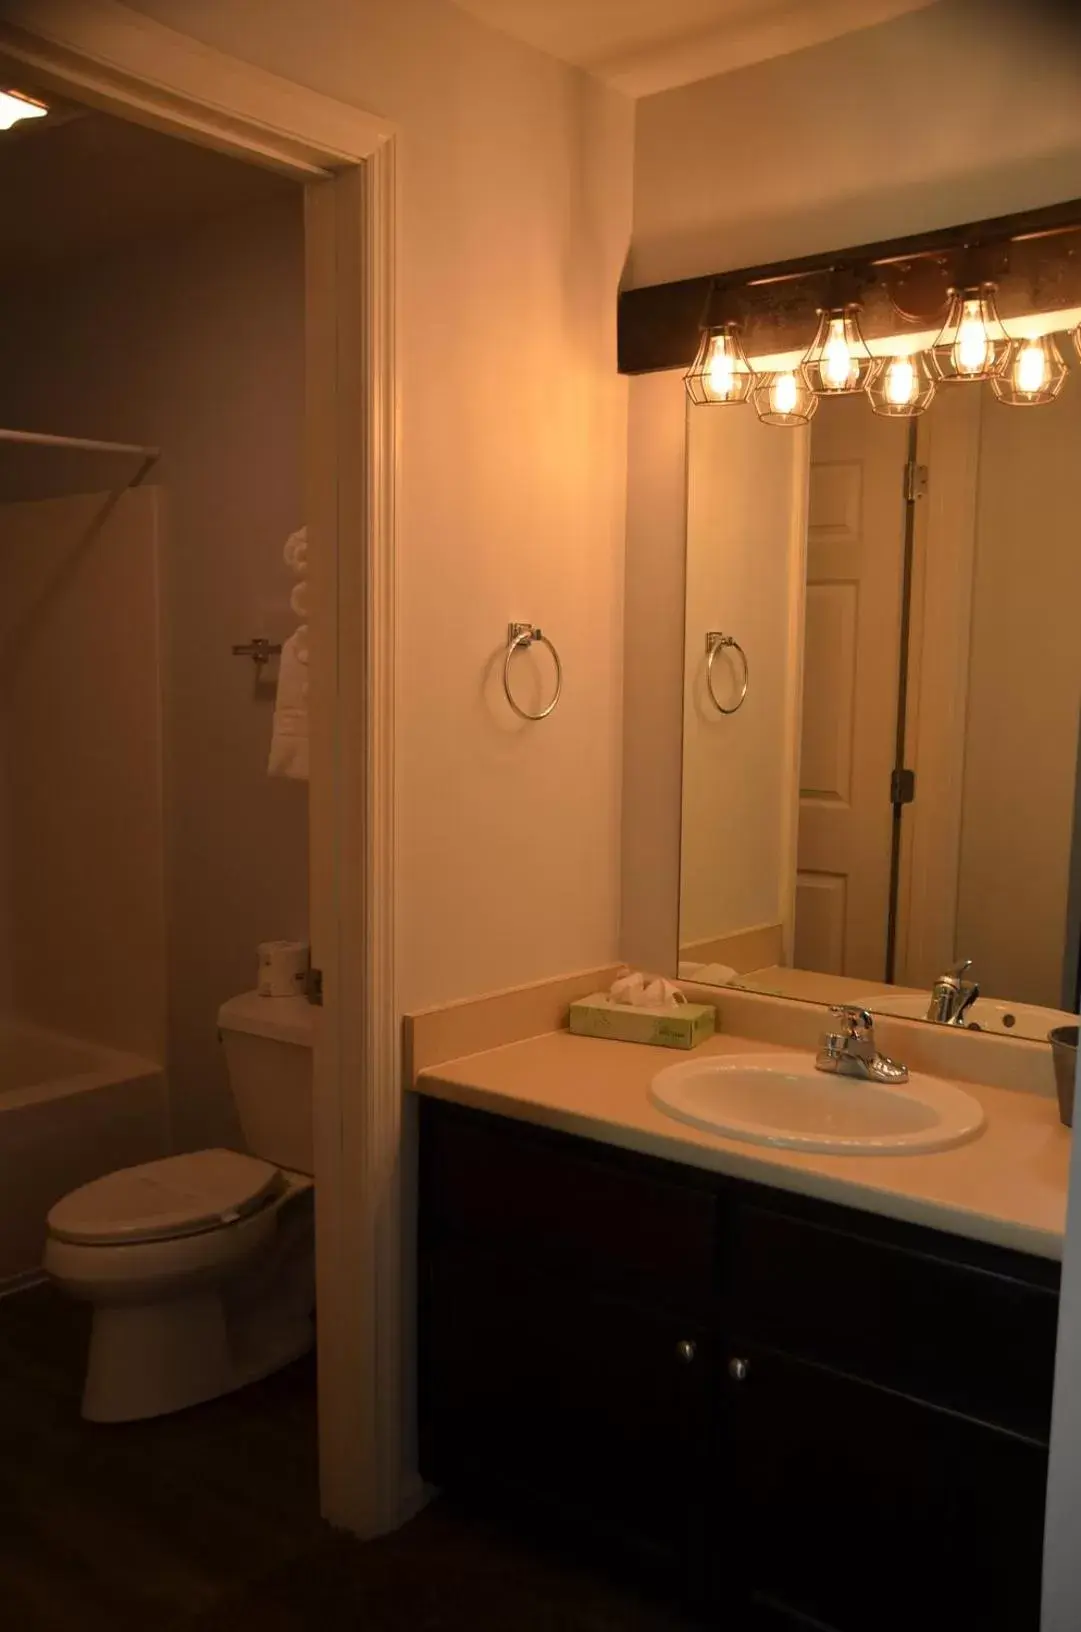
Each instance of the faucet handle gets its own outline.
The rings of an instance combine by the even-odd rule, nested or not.
[[[947,972],[948,976],[959,981],[972,966],[973,961],[970,957],[966,959],[960,960],[950,967]]]
[[[874,1035],[874,1017],[868,1010],[856,1005],[835,1005],[830,1007],[830,1013],[841,1022],[841,1030],[843,1035],[854,1040],[866,1040]]]

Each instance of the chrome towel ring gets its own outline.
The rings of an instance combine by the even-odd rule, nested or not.
[[[508,640],[503,669],[503,687],[509,705],[520,718],[529,721],[539,721],[549,716],[555,708],[561,696],[563,677],[561,661],[558,653],[552,642],[544,635],[539,627],[527,622],[511,622],[508,626]],[[551,654],[555,667],[555,690],[550,702],[538,712],[531,712],[522,708],[515,699],[510,686],[510,669],[512,658],[519,649],[525,649],[534,644],[540,644],[546,647]]]
[[[734,638],[717,631],[709,631],[705,637],[705,647],[707,655],[706,678],[710,699],[716,709],[723,715],[732,715],[742,707],[747,695],[749,683],[749,664],[744,650]],[[717,653],[726,648],[731,648],[738,652],[742,662],[743,672],[742,684],[737,701],[730,707],[723,706],[717,697],[714,687],[713,667]]]

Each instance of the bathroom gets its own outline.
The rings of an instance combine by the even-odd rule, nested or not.
[[[871,1545],[926,1509],[920,1558],[968,1557],[1015,1519],[1028,1625],[1039,1554],[1059,1259],[1072,1274],[1065,1220],[1069,1152],[1047,1042],[874,1011],[877,1050],[980,1103],[985,1125],[965,1144],[923,1156],[771,1156],[787,1185],[763,1181],[764,1158],[669,1118],[647,1100],[650,1080],[671,1055],[565,1033],[570,1003],[611,986],[624,964],[675,981],[681,964],[715,962],[748,977],[795,968],[781,879],[841,872],[798,857],[799,803],[786,796],[787,858],[772,865],[778,910],[680,933],[685,647],[700,688],[711,629],[740,641],[749,660],[747,701],[708,740],[745,746],[770,690],[785,694],[789,796],[799,737],[797,571],[787,577],[786,658],[770,664],[754,617],[781,604],[723,602],[687,641],[688,457],[744,414],[772,470],[757,486],[775,501],[784,467],[793,492],[815,456],[815,428],[760,428],[752,407],[687,409],[684,377],[697,351],[706,280],[1043,210],[1074,199],[1080,143],[1073,50],[986,0],[866,6],[852,29],[800,4],[770,38],[712,2],[648,9],[653,43],[601,37],[601,8],[479,0],[365,0],[255,17],[244,5],[11,3],[0,46],[53,93],[80,75],[103,107],[273,158],[276,173],[309,178],[305,286],[317,294],[294,448],[306,441],[304,483],[261,532],[269,571],[221,609],[210,574],[173,615],[187,638],[177,701],[205,685],[204,707],[172,744],[179,766],[217,746],[204,780],[222,800],[162,847],[186,867],[177,958],[196,989],[212,907],[237,904],[259,820],[226,778],[245,769],[292,856],[300,788],[265,777],[273,692],[232,645],[287,636],[283,541],[306,520],[320,590],[313,681],[327,708],[313,712],[310,910],[239,913],[190,1032],[175,1149],[238,1144],[213,1017],[223,998],[250,988],[255,943],[310,934],[325,996],[315,1051],[319,1309],[320,1501],[326,1520],[362,1540],[273,1571],[255,1601],[303,1626],[303,1593],[364,1597],[375,1569],[409,1625],[438,1610],[528,1626],[538,1603],[559,1624],[692,1625],[675,1595],[604,1575],[612,1537],[589,1527],[581,1574],[525,1524],[504,1544],[431,1497],[433,1483],[453,1493],[468,1445],[431,1437],[455,1418],[475,1426],[480,1496],[509,1508],[497,1455],[567,1445],[549,1410],[531,1426],[512,1398],[570,1400],[605,1477],[568,1460],[581,1492],[627,1517],[646,1474],[653,1538],[669,1543],[684,1489],[714,1542],[716,1466],[693,1455],[699,1410],[723,1417],[728,1464],[751,1494],[726,1509],[742,1545],[691,1549],[709,1579],[769,1565],[748,1514],[773,1511],[786,1542],[811,1537],[758,1621],[860,1632],[890,1623],[830,1596],[816,1559],[837,1553],[821,1515],[867,1548],[846,1575],[857,1591],[899,1559]],[[836,1246],[820,1324],[875,1307],[878,1416],[855,1411],[856,1380],[824,1405],[766,1317],[807,1316],[826,1238]],[[969,956],[981,1003],[1072,1009],[1046,980],[1016,989],[982,943],[903,963],[905,842],[933,784],[928,765],[887,755],[887,771],[916,768],[916,800],[903,804],[896,891],[892,821],[873,865],[895,899],[893,965],[908,998]],[[832,1023],[823,1004],[684,978],[693,1001],[719,1011],[720,1035],[686,1058],[713,1061],[731,1047],[814,1053]],[[1070,1389],[1055,1397],[1048,1527],[1048,1628],[1070,1627]],[[691,304],[662,326],[680,352],[620,372],[629,296],[694,279]],[[546,1191],[562,1208],[538,1212],[547,1253],[519,1282],[545,1293],[532,1307],[506,1275],[488,1298],[478,1234],[529,1255],[528,1211]],[[948,1179],[1001,1158],[980,1196],[998,1220],[996,1240],[941,1226]],[[909,1308],[937,1333],[952,1308],[950,1377],[887,1369],[912,1343],[888,1321]],[[803,973],[850,982],[844,1002],[884,996],[886,961],[848,967],[831,919]],[[923,1201],[862,1210],[851,1188],[877,1162],[878,1179],[901,1166]],[[936,1281],[903,1281],[883,1266],[910,1262],[911,1230],[947,1237]],[[768,1488],[782,1422],[823,1485]],[[781,925],[780,951],[701,958],[699,941]],[[614,1364],[643,1332],[660,1334],[676,1380]],[[743,1331],[734,1332],[693,1276],[720,1256]],[[1070,415],[1078,379],[1067,331],[1061,349],[1071,370],[1060,403],[991,414]],[[784,1194],[772,1248],[746,1185]],[[499,1605],[491,1559],[513,1557],[524,1588]],[[846,1202],[812,1190],[818,1162],[848,1171]],[[282,462],[259,443],[254,498],[284,481]],[[214,823],[236,823],[238,855],[213,874]],[[933,1501],[937,1465],[968,1470],[972,1490]],[[508,1409],[502,1426],[460,1393],[474,1376]],[[579,1275],[590,1257],[605,1266],[605,1325]],[[24,404],[18,423],[104,436],[107,428],[48,419]],[[432,1217],[446,1227],[448,1281],[432,1281]],[[970,1301],[992,1282],[1018,1298],[1014,1315]],[[628,1135],[604,1083],[652,1120]],[[117,437],[171,449],[167,429],[117,426]],[[758,1379],[784,1381],[783,1408],[756,1410]],[[915,1437],[897,1395],[939,1412]],[[713,668],[739,694],[738,652],[724,647]],[[830,1206],[865,1219],[858,1253]],[[1014,1449],[1015,1479],[989,1456],[998,1434]],[[174,1446],[200,1416],[161,1417]],[[911,545],[943,484],[932,470]],[[1041,91],[1016,117],[1016,74]],[[631,1089],[616,1084],[628,1049],[640,1063]],[[455,1148],[474,1182],[450,1190]],[[871,1481],[860,1447],[876,1445],[883,1470]],[[857,1360],[835,1353],[813,1362],[834,1374]],[[515,1332],[550,1369],[528,1372]],[[584,1142],[595,1160],[553,1168]],[[557,1367],[581,1368],[577,1396]]]
[[[231,649],[261,637],[279,648],[299,625],[285,543],[303,524],[304,306],[303,190],[294,181],[65,98],[37,93],[48,114],[15,122],[0,143],[5,200],[3,374],[0,452],[4,600],[0,828],[0,1012],[5,1016],[0,1103],[0,1328],[9,1365],[53,1347],[64,1407],[92,1422],[145,1422],[216,1392],[197,1309],[170,1298],[144,1339],[110,1341],[97,1327],[88,1369],[89,1278],[101,1272],[97,1254],[184,1251],[183,1195],[102,1195],[107,1176],[167,1157],[182,1159],[175,1177],[196,1211],[207,1187],[184,1154],[248,1150],[227,1063],[225,1004],[252,1009],[261,942],[307,943],[307,784],[302,776],[268,774],[272,752],[290,761],[300,740],[275,737],[277,658],[262,666]],[[298,1439],[297,1494],[315,1515],[315,1384],[309,1355],[292,1379]],[[91,1475],[69,1488],[69,1513],[106,1503],[111,1480]],[[288,996],[258,998],[268,1014],[298,1008],[308,1034],[311,1010],[291,970]],[[40,1424],[55,1398],[31,1387],[11,1391],[24,1421]],[[40,1283],[48,1217],[50,1279],[75,1292],[73,1302]],[[133,1215],[166,1211],[173,1206],[171,1237]],[[311,1169],[309,1125],[303,1150],[276,1159]],[[46,1437],[35,1453],[43,1470],[62,1449]],[[198,1376],[182,1377],[182,1347],[197,1357]],[[143,1275],[165,1286],[167,1264]],[[311,1350],[310,1303],[301,1340]],[[230,1180],[218,1161],[212,1183]]]

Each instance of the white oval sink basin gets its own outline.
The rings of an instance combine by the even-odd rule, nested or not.
[[[1078,1024],[1078,1017],[1065,1011],[981,997],[967,1011],[963,1024],[963,1029],[977,1029],[996,1034],[1010,1035],[1043,1042],[1051,1029],[1063,1025]],[[930,992],[923,994],[918,993],[877,995],[857,1005],[870,1009],[873,1014],[925,1020],[930,1002]]]
[[[816,1070],[812,1054],[777,1055],[765,1053],[709,1056],[667,1067],[654,1078],[649,1092],[655,1104],[668,1115],[701,1128],[752,1143],[832,1154],[888,1154],[925,1153],[946,1149],[974,1137],[982,1127],[985,1115],[978,1101],[958,1088],[915,1073],[904,1085],[891,1086]]]

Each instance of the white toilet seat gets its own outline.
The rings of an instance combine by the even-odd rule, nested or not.
[[[147,1246],[221,1231],[265,1209],[289,1187],[281,1169],[248,1155],[223,1149],[210,1149],[167,1158],[113,1172],[80,1187],[61,1199],[47,1215],[49,1240],[81,1247]]]

